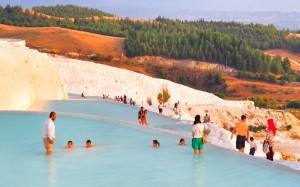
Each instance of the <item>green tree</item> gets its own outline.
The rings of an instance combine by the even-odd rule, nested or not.
[[[300,107],[300,101],[299,100],[295,100],[293,101],[292,101],[287,104],[287,108],[295,108],[299,109]]]
[[[222,72],[220,71],[216,73],[218,74],[215,75],[215,84],[223,84],[223,80],[224,81],[222,77]]]
[[[276,74],[281,73],[285,72],[284,71],[281,60],[281,57],[278,55],[274,57],[272,61],[271,70],[272,72]]]
[[[211,71],[209,71],[208,76],[209,81],[210,80],[213,79],[213,72]]]
[[[158,93],[157,97],[159,104],[161,101],[164,105],[164,103],[168,102],[171,96],[169,92],[169,90],[167,86],[165,85],[163,85],[160,92]]]
[[[187,80],[186,76],[185,75],[181,75],[179,78],[179,82],[182,84],[186,84]]]
[[[292,71],[291,65],[289,60],[287,57],[283,60],[282,64],[283,68],[286,73],[291,73]]]

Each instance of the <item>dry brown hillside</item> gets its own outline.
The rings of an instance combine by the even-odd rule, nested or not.
[[[226,80],[227,87],[230,92],[228,99],[244,99],[254,97],[265,97],[274,100],[274,102],[278,105],[284,105],[289,101],[297,99],[299,100],[300,98],[300,86],[295,85],[291,84],[284,86],[262,82],[256,81],[258,82],[251,82],[246,80],[242,80],[226,74],[225,73],[224,77]]]
[[[69,54],[76,56],[77,55],[81,55],[86,56],[95,53],[99,53],[105,55],[111,55],[114,57],[119,58],[124,51],[125,38],[113,37],[90,33],[81,31],[77,31],[63,28],[53,27],[23,27],[9,26],[0,24],[0,38],[15,38],[22,39],[26,41],[27,46],[31,47],[47,52],[64,55]]]
[[[5,38],[17,38],[26,40],[27,46],[46,52],[79,58],[87,59],[87,55],[94,53],[99,53],[102,55],[111,55],[115,58],[111,61],[101,61],[97,62],[112,66],[130,70],[153,77],[159,77],[158,70],[165,69],[168,73],[167,78],[172,81],[181,83],[180,77],[184,75],[187,81],[185,85],[198,89],[216,93],[224,90],[224,85],[214,87],[209,84],[205,86],[204,85],[209,70],[217,71],[225,69],[221,65],[204,62],[199,62],[192,60],[176,60],[159,57],[140,57],[129,59],[124,55],[125,38],[112,37],[67,29],[54,27],[47,27],[31,28],[0,25],[0,37]],[[224,73],[222,77],[226,79],[227,89],[230,93],[224,98],[233,100],[244,99],[258,96],[271,98],[279,105],[284,105],[288,101],[300,99],[300,89],[299,85],[289,84],[285,86],[275,85],[263,82],[251,82],[235,78],[233,73],[227,74]],[[272,55],[278,54],[284,57],[287,56],[293,61],[300,62],[300,56],[287,51],[279,50],[269,50],[265,52]],[[294,69],[298,68],[297,63],[292,63]]]
[[[87,55],[95,53],[99,53],[104,56],[111,55],[114,57],[113,62],[102,61],[98,63],[108,64],[112,66],[130,70],[147,75],[153,77],[153,75],[146,72],[143,65],[130,62],[125,56],[121,55],[126,53],[124,53],[125,42],[125,38],[107,36],[80,31],[56,27],[21,27],[4,25],[0,24],[0,38],[16,38],[25,40],[28,47],[34,48],[39,50],[39,51],[57,54],[74,58],[81,58],[88,61]]]

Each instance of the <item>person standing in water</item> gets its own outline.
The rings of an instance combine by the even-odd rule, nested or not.
[[[201,123],[201,119],[200,115],[196,115],[195,118],[192,129],[192,147],[194,150],[194,154],[202,154],[203,152],[204,145],[203,141],[204,129],[204,125],[205,124]]]
[[[49,118],[45,121],[44,125],[44,129],[43,140],[46,151],[46,154],[49,155],[52,153],[52,147],[54,143],[55,137],[55,126],[53,122],[56,120],[56,113],[52,111],[49,116]]]
[[[148,126],[147,117],[147,110],[144,110],[144,111],[141,117],[141,123],[139,124],[144,125]]]
[[[138,113],[138,115],[139,124],[141,124],[141,119],[143,114],[144,116],[144,108],[142,105]]]

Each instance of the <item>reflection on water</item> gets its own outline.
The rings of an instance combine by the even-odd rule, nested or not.
[[[52,157],[54,156],[48,155],[50,156],[45,156],[45,165],[47,169],[48,179],[50,185],[48,186],[55,187],[57,183],[57,177],[56,164],[56,160]]]
[[[193,160],[193,170],[194,186],[204,186],[206,184],[205,181],[205,173],[207,161],[206,163],[205,159],[205,155],[201,154],[203,155],[194,155]]]

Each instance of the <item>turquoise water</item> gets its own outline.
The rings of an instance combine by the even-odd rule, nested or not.
[[[148,118],[152,128],[138,126],[136,116],[138,108],[122,104],[97,100],[71,100],[69,101],[52,101],[43,108],[48,112],[0,112],[1,121],[0,126],[0,150],[0,177],[0,187],[15,186],[153,186],[236,186],[240,185],[247,186],[264,186],[268,185],[277,186],[299,186],[300,178],[300,172],[292,170],[286,167],[264,160],[243,155],[236,152],[209,145],[205,147],[204,155],[194,156],[190,144],[190,140],[187,140],[187,145],[183,147],[177,145],[180,137],[190,135],[191,125],[182,123],[150,112]],[[52,109],[57,111],[56,130],[56,142],[55,142],[52,156],[46,156],[42,141],[43,124]],[[157,149],[151,147],[153,139],[158,139],[162,146]],[[74,149],[70,151],[65,148],[68,139],[74,142]],[[84,147],[86,139],[91,139],[94,147],[90,149]]]

